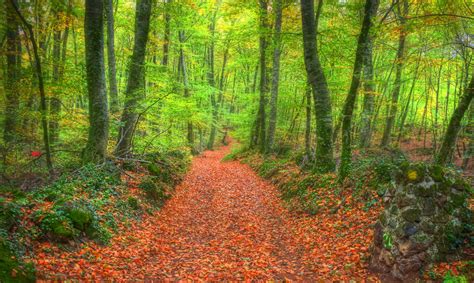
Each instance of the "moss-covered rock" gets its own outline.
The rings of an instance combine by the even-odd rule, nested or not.
[[[391,235],[395,244],[391,249],[383,251],[384,247],[376,236],[373,243],[371,260],[369,266],[373,271],[381,273],[382,281],[414,281],[423,266],[450,255],[455,255],[457,250],[472,234],[472,211],[468,209],[467,201],[472,195],[472,191],[463,179],[453,171],[449,169],[422,163],[415,164],[404,164],[399,171],[396,184],[388,191],[384,197],[387,201],[385,210],[376,225],[378,234]],[[385,261],[389,252],[391,261]]]

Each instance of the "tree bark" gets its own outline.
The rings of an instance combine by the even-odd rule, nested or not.
[[[333,147],[332,136],[333,132],[331,100],[327,83],[319,58],[319,54],[317,46],[317,25],[323,4],[322,0],[319,1],[316,20],[314,13],[314,0],[301,0],[302,25],[304,48],[304,58],[308,80],[310,81],[312,87],[316,120],[316,152],[315,156],[316,160],[315,164],[318,170],[322,172],[330,172],[335,170],[335,165],[333,153]]]
[[[89,131],[87,144],[83,152],[83,163],[94,162],[94,163],[103,162],[106,156],[109,131],[109,123],[108,106],[105,79],[104,54],[104,32],[103,30],[104,0],[86,0],[85,20],[84,24],[85,34],[86,69],[89,104]]]
[[[376,87],[374,82],[373,59],[372,53],[373,47],[372,36],[369,34],[367,41],[367,47],[364,62],[363,78],[364,82],[364,91],[363,106],[361,123],[360,134],[360,141],[359,148],[366,148],[370,147],[371,143],[372,129],[372,125],[371,121],[374,114],[374,99]]]
[[[207,61],[208,64],[207,77],[208,82],[211,88],[211,93],[210,97],[212,109],[212,117],[210,134],[207,146],[207,149],[213,149],[217,132],[218,105],[218,102],[216,97],[215,88],[216,85],[215,80],[214,60],[215,58],[214,54],[215,46],[215,26],[217,18],[217,9],[213,14],[211,22],[209,26],[209,30],[211,35],[211,40],[210,44],[208,48]]]
[[[106,0],[105,7],[107,23],[107,48],[108,78],[109,86],[110,108],[110,112],[114,113],[118,111],[119,109],[118,91],[116,75],[116,69],[115,46],[115,35],[114,28],[115,26],[114,19],[113,0]]]
[[[408,4],[407,0],[403,0],[403,1],[397,5],[403,5],[403,12],[399,6],[399,17],[401,26],[399,36],[399,42],[395,61],[396,67],[396,75],[394,83],[394,89],[393,89],[389,114],[386,120],[386,124],[381,143],[381,146],[384,147],[389,145],[391,141],[391,135],[394,123],[398,108],[398,102],[400,93],[401,85],[401,77],[403,68],[404,60],[405,44],[407,33],[406,27],[405,26],[406,22],[406,18],[405,18],[408,14]]]
[[[38,52],[38,48],[33,29],[31,25],[26,20],[20,12],[18,8],[16,0],[9,0],[9,7],[15,11],[18,16],[23,24],[26,28],[29,36],[29,39],[33,47],[34,56],[35,60],[35,72],[37,76],[38,82],[38,86],[40,94],[41,108],[41,122],[43,130],[43,139],[44,147],[46,158],[46,163],[49,171],[52,172],[53,166],[51,158],[51,154],[49,138],[48,125],[47,115],[46,94],[45,94],[41,60]]]
[[[268,19],[267,21],[268,13],[268,4],[267,0],[259,0],[259,5],[260,7],[259,12],[260,24],[259,47],[260,58],[259,56],[260,73],[259,96],[259,105],[256,122],[256,129],[255,136],[256,144],[259,145],[259,149],[262,154],[265,150],[266,142],[266,115],[265,111],[266,99],[266,95],[268,86],[267,81],[267,64],[266,60],[267,46],[267,39]]]
[[[183,45],[185,41],[185,32],[183,31],[179,31],[180,50],[179,55],[179,62],[183,78],[184,94],[184,98],[189,98],[191,94],[190,93],[189,81],[187,68],[185,55],[183,47]],[[193,125],[192,121],[188,121],[187,124],[187,139],[188,143],[194,153],[194,134]]]
[[[9,0],[5,2],[6,22],[6,60],[7,66],[5,84],[5,90],[6,98],[5,105],[4,140],[7,144],[14,143],[19,137],[19,99],[20,93],[19,84],[21,77],[21,40],[19,32],[19,24],[16,15],[15,9],[13,5],[17,5],[17,1],[11,1]]]
[[[356,99],[358,90],[360,83],[360,77],[364,60],[364,56],[367,52],[369,35],[370,29],[372,25],[372,19],[376,14],[378,8],[379,2],[378,0],[366,0],[365,9],[365,14],[358,41],[351,85],[348,95],[347,95],[343,111],[342,134],[342,144],[341,163],[339,171],[339,176],[340,180],[344,180],[347,176],[351,167],[352,153],[351,144],[352,146],[351,135],[352,119],[354,106]]]
[[[280,67],[281,45],[282,14],[282,0],[275,0],[275,26],[273,36],[273,46],[274,44],[273,57],[272,82],[271,88],[270,111],[269,120],[268,135],[266,147],[266,151],[267,153],[271,151],[273,147],[274,142],[277,119],[277,109],[279,86]]]
[[[138,121],[137,107],[139,102],[143,96],[145,56],[150,24],[150,19],[152,7],[152,0],[138,0],[136,6],[135,29],[135,35],[133,53],[130,60],[128,81],[125,95],[126,99],[122,115],[121,122],[116,150],[116,155],[120,156],[124,156],[130,153],[132,141],[136,124]]]
[[[164,20],[165,22],[164,35],[163,52],[162,65],[167,66],[168,66],[169,58],[169,49],[170,41],[171,27],[170,29],[171,21],[170,8],[172,1],[173,0],[165,0],[165,5]]]
[[[456,142],[461,126],[461,122],[474,97],[474,72],[468,87],[464,89],[465,94],[461,98],[457,106],[452,115],[447,129],[444,135],[443,141],[440,149],[437,156],[436,161],[437,164],[444,166],[451,162]]]

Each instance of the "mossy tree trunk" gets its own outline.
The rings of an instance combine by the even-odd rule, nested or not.
[[[272,150],[274,143],[275,134],[277,119],[277,109],[279,86],[280,67],[281,47],[281,40],[282,18],[282,0],[275,0],[274,4],[275,14],[275,24],[273,36],[273,43],[274,47],[273,54],[272,82],[271,89],[270,110],[268,131],[266,148],[266,152],[270,152]]]
[[[108,106],[105,81],[104,58],[104,37],[103,24],[104,0],[86,0],[85,23],[84,22],[85,36],[86,66],[88,95],[89,101],[89,120],[90,124],[89,129],[87,145],[83,153],[83,162],[103,162],[106,156],[109,131],[109,123]]]
[[[369,41],[369,34],[372,23],[372,18],[376,15],[379,3],[379,0],[366,0],[365,9],[365,13],[358,41],[351,85],[348,95],[347,95],[343,111],[342,132],[342,144],[341,163],[339,171],[339,177],[342,181],[348,174],[351,166],[352,154],[351,146],[352,146],[351,136],[352,120],[354,105],[355,103],[360,82],[361,73],[364,60],[364,56],[367,52]]]
[[[323,4],[322,0],[319,1],[316,18],[314,12],[314,0],[301,0],[302,25],[304,48],[304,58],[308,80],[311,84],[313,95],[316,120],[316,145],[317,143],[315,158],[316,156],[316,169],[322,172],[330,172],[335,170],[335,163],[333,153],[333,144],[332,140],[333,128],[331,98],[330,100],[329,90],[323,69],[319,59],[319,54],[317,46],[317,27]]]
[[[396,66],[396,74],[394,83],[394,87],[392,93],[389,115],[387,117],[384,131],[381,143],[381,146],[385,147],[390,145],[391,139],[392,130],[394,126],[396,116],[398,108],[398,103],[402,81],[401,80],[402,73],[405,56],[405,45],[407,33],[406,24],[406,17],[408,14],[408,4],[407,0],[403,0],[397,4],[398,10],[398,17],[400,22],[399,41],[395,62]]]
[[[115,47],[115,38],[114,25],[115,27],[113,4],[113,0],[106,0],[105,9],[106,13],[107,25],[107,54],[108,72],[108,76],[110,104],[110,112],[114,113],[118,111],[119,109],[118,91],[116,75],[116,70]]]
[[[20,95],[19,82],[21,78],[21,40],[19,32],[19,28],[20,28],[13,5],[17,5],[17,0],[12,2],[8,0],[3,4],[5,5],[6,21],[6,62],[5,95],[6,100],[5,103],[4,140],[9,145],[19,138],[19,127],[18,123],[19,111],[19,97]]]
[[[461,122],[472,101],[474,97],[474,73],[467,88],[465,88],[464,93],[459,102],[451,117],[449,124],[444,136],[441,147],[437,155],[436,159],[436,163],[443,166],[451,162],[456,142],[461,126]]]
[[[369,147],[371,143],[372,129],[372,118],[374,114],[375,94],[374,72],[373,63],[372,48],[373,50],[372,36],[369,34],[367,41],[367,46],[365,55],[364,59],[363,80],[364,88],[363,107],[362,112],[360,133],[360,137],[359,148],[365,148]]]
[[[136,125],[138,121],[138,105],[143,95],[143,91],[145,71],[144,65],[145,61],[146,46],[148,41],[150,23],[150,19],[152,7],[152,0],[139,0],[136,5],[135,28],[135,36],[133,53],[130,60],[128,81],[125,95],[126,99],[121,120],[121,126],[119,130],[119,135],[116,150],[116,154],[119,156],[123,156],[129,154],[131,150],[132,141]]]

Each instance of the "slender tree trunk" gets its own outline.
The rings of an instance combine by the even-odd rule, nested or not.
[[[406,20],[405,18],[408,14],[408,4],[407,0],[403,0],[403,1],[397,5],[403,5],[403,13],[399,7],[399,10],[400,16],[399,16],[401,28],[400,27],[399,42],[396,58],[395,60],[396,68],[396,75],[394,83],[394,88],[392,94],[391,103],[389,113],[387,117],[385,128],[382,139],[381,144],[384,147],[389,145],[391,140],[391,135],[394,123],[398,108],[398,102],[400,93],[401,83],[401,77],[405,58],[404,57],[405,44],[407,33],[405,25]]]
[[[185,55],[183,47],[183,45],[185,42],[185,32],[183,31],[179,31],[180,51],[179,56],[181,69],[183,80],[184,92],[184,96],[185,98],[189,98],[191,94],[190,93],[188,74]],[[189,145],[192,149],[193,153],[195,151],[194,148],[194,138],[193,125],[192,121],[188,121],[187,124],[187,140]]]
[[[58,141],[59,135],[59,117],[61,109],[61,103],[59,90],[58,86],[60,81],[61,42],[61,32],[57,27],[53,35],[53,70],[52,75],[53,83],[56,87],[54,91],[53,90],[53,95],[50,101],[50,118],[49,125],[50,141],[53,145]],[[59,14],[57,18],[58,22],[57,25],[59,25],[60,16],[59,18]]]
[[[116,69],[115,46],[115,34],[114,29],[115,25],[114,21],[114,17],[113,0],[105,0],[105,8],[107,23],[107,46],[108,80],[109,86],[110,108],[110,112],[114,113],[118,111],[119,109],[118,91],[116,75]]]
[[[268,90],[267,75],[267,63],[266,61],[267,45],[268,19],[267,21],[268,13],[268,4],[267,0],[259,0],[260,10],[259,8],[260,18],[260,26],[259,47],[260,53],[259,57],[260,67],[259,104],[258,112],[256,121],[257,127],[256,136],[257,143],[259,147],[260,152],[264,152],[266,144],[266,114],[265,110],[266,102],[266,94]]]
[[[474,97],[474,72],[468,87],[464,89],[464,94],[461,98],[458,104],[452,115],[447,129],[444,135],[441,147],[436,158],[436,163],[443,166],[451,162],[456,142],[461,126],[461,122]]]
[[[51,157],[48,127],[47,112],[46,96],[44,88],[43,76],[42,69],[41,60],[38,52],[38,48],[33,29],[31,25],[26,20],[23,16],[18,8],[16,0],[10,0],[8,8],[13,9],[23,24],[26,28],[29,36],[29,39],[33,47],[34,56],[35,60],[35,71],[38,81],[38,86],[40,94],[41,108],[41,122],[43,130],[43,136],[44,148],[46,157],[46,161],[48,169],[51,172],[53,168]]]
[[[306,97],[306,108],[305,139],[305,152],[309,160],[312,160],[311,136],[311,87],[309,83],[309,81],[306,86],[306,91],[305,89]]]
[[[89,106],[89,120],[90,124],[89,129],[88,141],[83,153],[83,162],[103,162],[106,156],[109,132],[109,122],[108,105],[105,78],[104,53],[104,31],[103,26],[104,4],[104,0],[86,0],[85,23],[84,21],[85,37],[86,66]]]
[[[319,59],[319,54],[316,41],[317,37],[317,25],[323,4],[322,0],[319,1],[316,19],[314,13],[314,0],[301,0],[302,25],[304,48],[304,58],[308,80],[310,81],[312,87],[316,120],[316,138],[317,144],[315,157],[317,169],[323,172],[330,172],[335,170],[335,165],[333,153],[333,147],[332,136],[333,132],[332,119],[332,111],[330,95],[325,75]]]
[[[130,153],[132,141],[136,125],[138,121],[138,115],[137,110],[139,102],[143,96],[143,92],[145,72],[144,64],[149,32],[151,11],[152,9],[152,0],[138,0],[136,4],[135,31],[135,35],[133,53],[130,60],[128,81],[125,95],[126,99],[121,120],[121,126],[119,130],[119,135],[116,150],[116,154],[119,156],[124,156]]]
[[[365,54],[367,53],[367,48],[370,29],[372,25],[372,19],[376,14],[378,8],[379,2],[378,0],[366,0],[365,9],[365,14],[361,30],[358,41],[351,86],[348,94],[346,100],[343,111],[342,136],[342,143],[341,164],[339,172],[339,176],[340,180],[344,180],[347,176],[351,167],[352,153],[351,144],[352,146],[351,135],[352,119],[354,107],[360,82],[360,77]]]
[[[164,0],[166,1],[165,6],[164,20],[165,22],[164,35],[163,52],[162,65],[167,66],[168,66],[169,58],[169,49],[170,41],[171,27],[170,29],[171,23],[171,19],[170,8],[172,1],[173,0]]]
[[[5,90],[6,98],[5,105],[4,140],[8,145],[14,143],[19,137],[19,127],[18,123],[19,113],[19,101],[20,91],[19,84],[21,77],[21,40],[19,32],[19,23],[17,19],[15,10],[13,5],[17,5],[17,1],[6,0],[5,2],[6,22],[6,63],[7,71],[6,69]]]
[[[371,119],[374,114],[374,109],[375,89],[373,65],[372,54],[373,45],[372,40],[372,36],[369,34],[367,41],[367,46],[364,61],[364,69],[363,71],[364,89],[363,106],[360,133],[360,141],[359,148],[366,148],[370,147],[371,143],[372,131],[372,126]]]
[[[282,14],[282,0],[275,0],[275,26],[273,36],[273,43],[274,47],[273,54],[272,82],[271,88],[270,111],[269,120],[268,135],[268,140],[266,146],[266,152],[270,152],[273,147],[275,137],[275,133],[277,121],[277,109],[279,86],[280,67],[281,45]]]
[[[218,102],[216,97],[215,88],[216,83],[215,82],[215,76],[214,63],[215,55],[214,57],[215,37],[215,26],[217,18],[217,9],[213,15],[209,28],[211,36],[211,41],[208,50],[207,58],[208,66],[207,76],[208,82],[212,89],[210,99],[211,99],[212,113],[212,120],[210,134],[207,146],[208,149],[213,149],[217,133],[218,107]]]

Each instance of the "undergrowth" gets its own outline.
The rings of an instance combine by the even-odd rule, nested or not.
[[[0,282],[34,281],[34,267],[30,262],[34,255],[34,246],[36,242],[48,241],[64,247],[73,247],[78,243],[86,241],[94,241],[99,244],[107,245],[114,234],[120,230],[122,224],[140,220],[144,214],[150,213],[160,208],[171,195],[173,188],[180,182],[190,163],[190,154],[186,151],[177,150],[169,152],[148,154],[141,160],[133,160],[119,163],[109,162],[99,165],[88,164],[73,172],[65,174],[48,185],[27,191],[12,187],[0,187]]]

